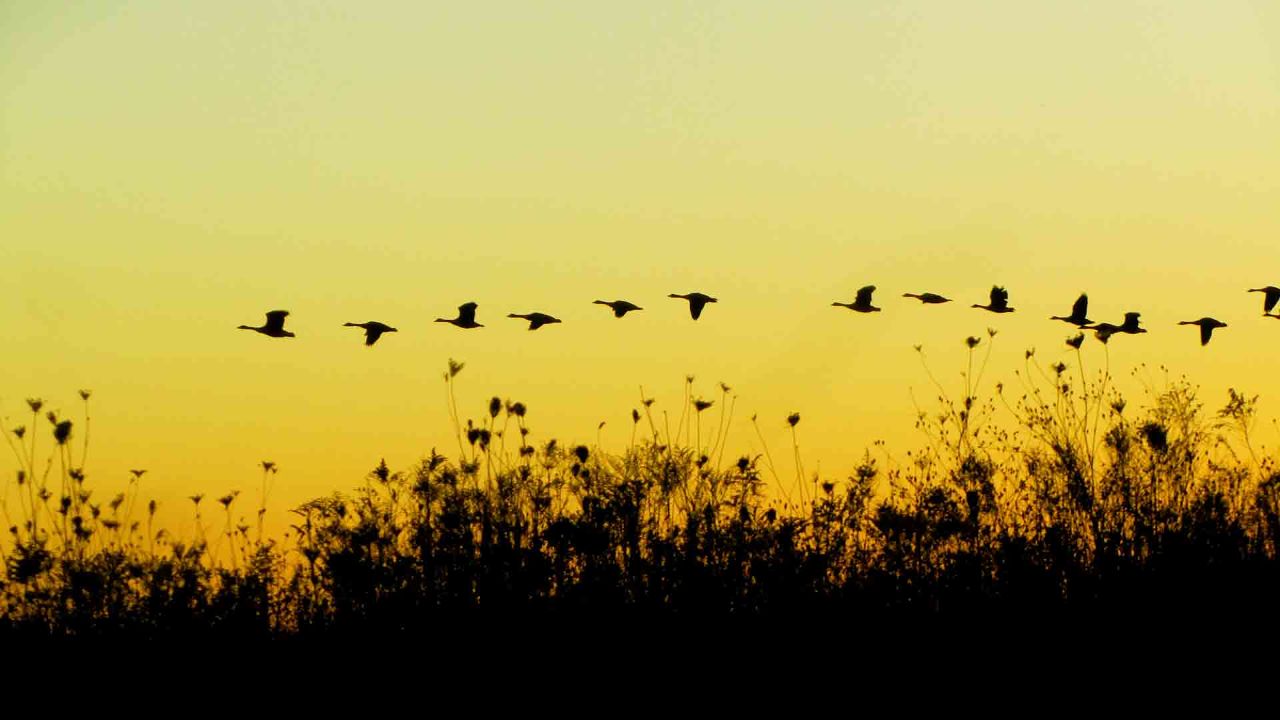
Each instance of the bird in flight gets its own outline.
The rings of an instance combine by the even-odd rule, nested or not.
[[[397,329],[376,321],[371,321],[364,323],[344,323],[344,327],[357,327],[365,329],[365,346],[371,346],[375,344],[382,334],[389,332],[397,332]]]
[[[644,309],[626,300],[616,300],[611,302],[601,300],[597,300],[592,303],[602,305],[611,308],[616,318],[621,318],[628,312]]]
[[[261,327],[254,327],[245,325],[241,325],[236,329],[241,329],[252,330],[265,335],[278,338],[287,337],[295,337],[295,333],[284,330],[283,326],[286,318],[290,312],[283,310],[274,310],[266,313],[266,321]]]
[[[1177,324],[1182,325],[1195,325],[1200,327],[1200,337],[1202,346],[1207,345],[1211,338],[1213,329],[1227,327],[1227,324],[1210,317],[1204,317],[1194,321],[1182,321]]]
[[[695,292],[687,294],[669,294],[668,297],[688,300],[689,304],[691,317],[695,320],[699,318],[706,304],[718,302],[716,298],[711,297],[702,293]]]
[[[876,312],[881,311],[881,308],[875,307],[871,304],[872,300],[872,295],[877,287],[873,285],[861,287],[857,292],[853,303],[832,302],[832,306],[844,307],[861,313]]]
[[[1087,313],[1088,299],[1087,294],[1082,293],[1073,305],[1071,314],[1067,316],[1051,316],[1050,319],[1064,321],[1075,325],[1081,327],[1092,324],[1092,321],[1087,318]]]
[[[475,321],[475,315],[478,305],[474,302],[468,302],[458,306],[458,317],[453,319],[439,318],[435,319],[435,322],[440,322],[449,323],[461,328],[468,329],[472,328],[485,327]]]
[[[990,300],[988,305],[973,304],[972,307],[983,309],[996,313],[1004,313],[1013,312],[1014,309],[1008,306],[1008,292],[1005,288],[997,286],[993,286],[990,292]]]
[[[1124,320],[1119,331],[1128,334],[1146,333],[1148,330],[1139,327],[1139,323],[1140,313],[1136,312],[1126,312]]]
[[[904,293],[902,297],[908,297],[915,298],[925,304],[939,304],[952,301],[950,299],[935,293],[928,292],[924,293]]]
[[[561,323],[561,320],[549,315],[539,312],[524,314],[508,314],[507,318],[514,318],[526,320],[529,322],[528,330],[535,330],[547,324],[557,323]]]
[[[1260,292],[1264,293],[1264,314],[1270,314],[1280,300],[1280,288],[1272,286],[1265,286],[1267,287],[1250,289],[1249,292]]]
[[[1098,323],[1081,327],[1085,329],[1091,329],[1095,331],[1095,337],[1105,344],[1111,336],[1118,333],[1129,334],[1147,333],[1146,329],[1139,327],[1140,312],[1127,312],[1121,326],[1110,323]]]

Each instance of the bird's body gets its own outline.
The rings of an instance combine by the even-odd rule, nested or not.
[[[442,322],[452,324],[458,327],[466,329],[485,327],[475,321],[475,315],[478,305],[474,302],[470,302],[462,304],[458,308],[458,317],[452,319],[440,318],[436,318],[434,322]]]
[[[1139,323],[1140,313],[1136,312],[1126,312],[1124,321],[1120,327],[1120,332],[1128,334],[1133,334],[1146,333],[1148,330],[1139,327]]]
[[[606,306],[612,309],[616,318],[621,318],[627,313],[633,311],[642,310],[644,309],[626,300],[621,300],[609,301],[597,300],[592,303]]]
[[[876,307],[871,304],[872,295],[877,287],[873,285],[861,287],[857,292],[854,302],[850,303],[833,302],[832,306],[844,307],[854,311],[864,313],[881,311],[881,308]]]
[[[925,304],[939,304],[952,301],[950,299],[935,293],[928,292],[924,293],[904,293],[902,297],[909,297],[914,298]]]
[[[371,346],[375,344],[382,334],[389,332],[398,332],[397,329],[376,321],[370,321],[365,323],[344,323],[344,327],[358,327],[365,330],[365,346]]]
[[[1109,323],[1098,323],[1085,327],[1084,329],[1093,329],[1097,339],[1106,344],[1111,336],[1122,331],[1121,327],[1117,325]]]
[[[1213,329],[1227,327],[1227,324],[1210,317],[1204,317],[1194,321],[1181,321],[1178,325],[1197,325],[1200,329],[1201,346],[1207,345],[1212,335]]]
[[[539,312],[524,314],[508,314],[507,318],[513,318],[526,320],[530,323],[528,328],[530,331],[538,329],[546,324],[561,323],[561,320],[549,315]]]
[[[1265,286],[1267,287],[1249,289],[1249,292],[1259,292],[1264,293],[1264,314],[1270,314],[1280,300],[1280,288],[1273,286]]]
[[[973,304],[972,307],[986,310],[995,313],[1007,313],[1015,311],[1008,304],[1008,292],[1005,288],[997,286],[993,286],[990,292],[990,299],[988,305]]]
[[[668,294],[670,298],[686,299],[689,303],[691,317],[695,320],[699,318],[706,304],[719,302],[716,298],[711,297],[702,293],[696,292],[687,294]]]
[[[1087,294],[1082,293],[1073,305],[1071,314],[1067,316],[1051,316],[1050,319],[1063,321],[1082,327],[1092,324],[1092,321],[1087,318],[1087,309],[1088,301]]]
[[[283,326],[286,318],[290,312],[283,310],[275,310],[266,313],[266,321],[261,327],[254,327],[245,325],[241,325],[236,329],[241,329],[252,330],[264,335],[279,338],[287,337],[291,338],[296,336],[293,332],[284,330]]]
[[[1126,312],[1123,324],[1117,325],[1110,323],[1097,323],[1092,325],[1080,326],[1084,329],[1090,329],[1095,331],[1095,337],[1105,343],[1113,334],[1135,334],[1146,333],[1147,330],[1139,326],[1140,312]]]

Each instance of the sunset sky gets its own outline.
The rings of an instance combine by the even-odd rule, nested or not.
[[[0,4],[0,296],[6,307],[0,358],[0,412],[11,426],[29,422],[23,398],[38,396],[76,418],[80,387],[94,390],[88,475],[103,488],[122,487],[129,467],[149,468],[144,491],[172,505],[191,492],[255,491],[262,459],[280,464],[274,510],[356,484],[380,459],[405,470],[432,447],[455,448],[441,376],[450,357],[467,363],[457,386],[462,414],[479,419],[490,395],[526,402],[534,439],[593,442],[625,448],[642,387],[678,417],[685,375],[695,375],[695,392],[718,401],[721,380],[739,396],[728,454],[760,451],[748,418],[756,413],[776,459],[790,471],[787,413],[797,411],[806,468],[840,479],[878,438],[896,455],[919,445],[912,394],[929,410],[935,393],[912,345],[923,344],[932,372],[958,391],[967,335],[999,330],[984,386],[1010,385],[1028,347],[1045,362],[1068,361],[1068,325],[1047,320],[1087,290],[1093,319],[1118,322],[1124,310],[1140,310],[1149,334],[1112,340],[1109,363],[1140,405],[1129,371],[1141,362],[1199,382],[1208,408],[1220,407],[1230,385],[1261,395],[1262,442],[1276,443],[1280,322],[1261,317],[1261,298],[1246,289],[1280,282],[1280,6],[1261,0],[1030,3],[1014,0],[854,2],[355,2],[8,0]],[[295,339],[273,339],[234,329],[286,308]],[[873,283],[881,313],[860,315],[830,305]],[[998,317],[973,308],[995,283],[1008,287],[1015,313]],[[475,300],[484,329],[465,331],[431,321]],[[369,319],[400,328],[369,350],[345,323]],[[696,323],[669,293],[698,290],[720,298]],[[1206,348],[1180,321],[1208,315],[1229,323]],[[505,313],[536,310],[564,319],[532,334]],[[628,298],[646,309],[619,321],[591,300]],[[929,308],[899,295],[930,290],[957,301]],[[1102,347],[1088,338],[1085,362],[1100,368]]]

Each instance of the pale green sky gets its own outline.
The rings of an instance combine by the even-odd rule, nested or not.
[[[1112,343],[1111,368],[1122,375],[1142,361],[1200,381],[1213,407],[1231,384],[1259,393],[1272,416],[1280,322],[1260,318],[1260,300],[1245,288],[1280,283],[1280,10],[1264,2],[687,2],[605,3],[90,2],[10,2],[0,3],[0,294],[7,302],[0,410],[16,422],[24,396],[41,395],[69,410],[80,386],[96,390],[91,477],[122,484],[125,467],[145,466],[157,495],[255,487],[259,459],[280,462],[281,503],[353,485],[383,455],[394,468],[451,441],[440,374],[449,356],[466,361],[459,401],[477,416],[492,393],[530,403],[535,437],[592,440],[601,419],[605,445],[623,446],[642,384],[676,415],[686,373],[708,397],[722,379],[739,392],[738,417],[759,413],[777,457],[789,455],[784,415],[799,410],[807,465],[838,476],[878,437],[902,451],[917,444],[910,391],[933,395],[911,345],[924,343],[939,377],[959,381],[965,335],[1000,328],[988,382],[1010,382],[1027,346],[1055,361],[1068,327],[1046,320],[1087,289],[1098,320],[1139,309],[1152,333]],[[278,306],[291,310],[296,340],[276,341],[233,329]],[[485,329],[469,333],[429,322],[467,300],[477,300]],[[828,305],[871,283],[885,312],[864,318]],[[1009,287],[1017,313],[999,318],[970,309],[995,282]],[[368,351],[342,322],[370,319],[401,328]],[[1230,323],[1204,350],[1178,321],[1205,315]],[[667,293],[693,290],[721,298],[696,324]],[[545,310],[566,322],[529,334],[505,313]],[[646,311],[617,322],[591,299],[632,298]],[[926,309],[898,295],[924,289],[955,297],[953,305]],[[737,424],[730,449],[755,450],[750,426]]]

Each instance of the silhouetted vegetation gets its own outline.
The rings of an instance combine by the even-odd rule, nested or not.
[[[990,342],[969,338],[970,361],[958,400],[938,384],[938,408],[918,414],[928,444],[899,462],[869,454],[844,478],[808,477],[799,469],[800,414],[788,416],[799,473],[793,482],[779,477],[769,454],[725,458],[725,433],[732,419],[732,391],[722,384],[719,402],[694,396],[690,377],[679,424],[672,435],[645,400],[632,412],[632,441],[619,452],[549,441],[532,445],[525,405],[494,397],[478,420],[462,421],[451,398],[461,364],[451,362],[445,377],[460,451],[453,459],[434,452],[403,473],[378,464],[355,491],[312,500],[295,509],[289,540],[265,538],[261,522],[276,467],[264,462],[257,523],[241,521],[240,497],[191,498],[198,536],[179,539],[152,525],[156,505],[139,501],[140,470],[124,494],[99,500],[80,468],[87,448],[87,391],[84,421],[42,414],[42,402],[29,399],[30,421],[4,430],[20,467],[4,495],[9,525],[0,595],[0,635],[261,636],[383,632],[436,633],[457,623],[536,616],[791,618],[910,616],[1171,617],[1190,612],[1262,613],[1280,598],[1276,561],[1280,538],[1280,468],[1254,446],[1255,400],[1231,390],[1226,406],[1211,414],[1186,381],[1165,381],[1142,410],[1131,409],[1116,393],[1106,368],[1090,378],[1076,341],[1076,367],[1039,365],[1029,350],[1018,390],[1001,386],[986,400],[977,395]],[[997,412],[1017,421],[995,423]]]

